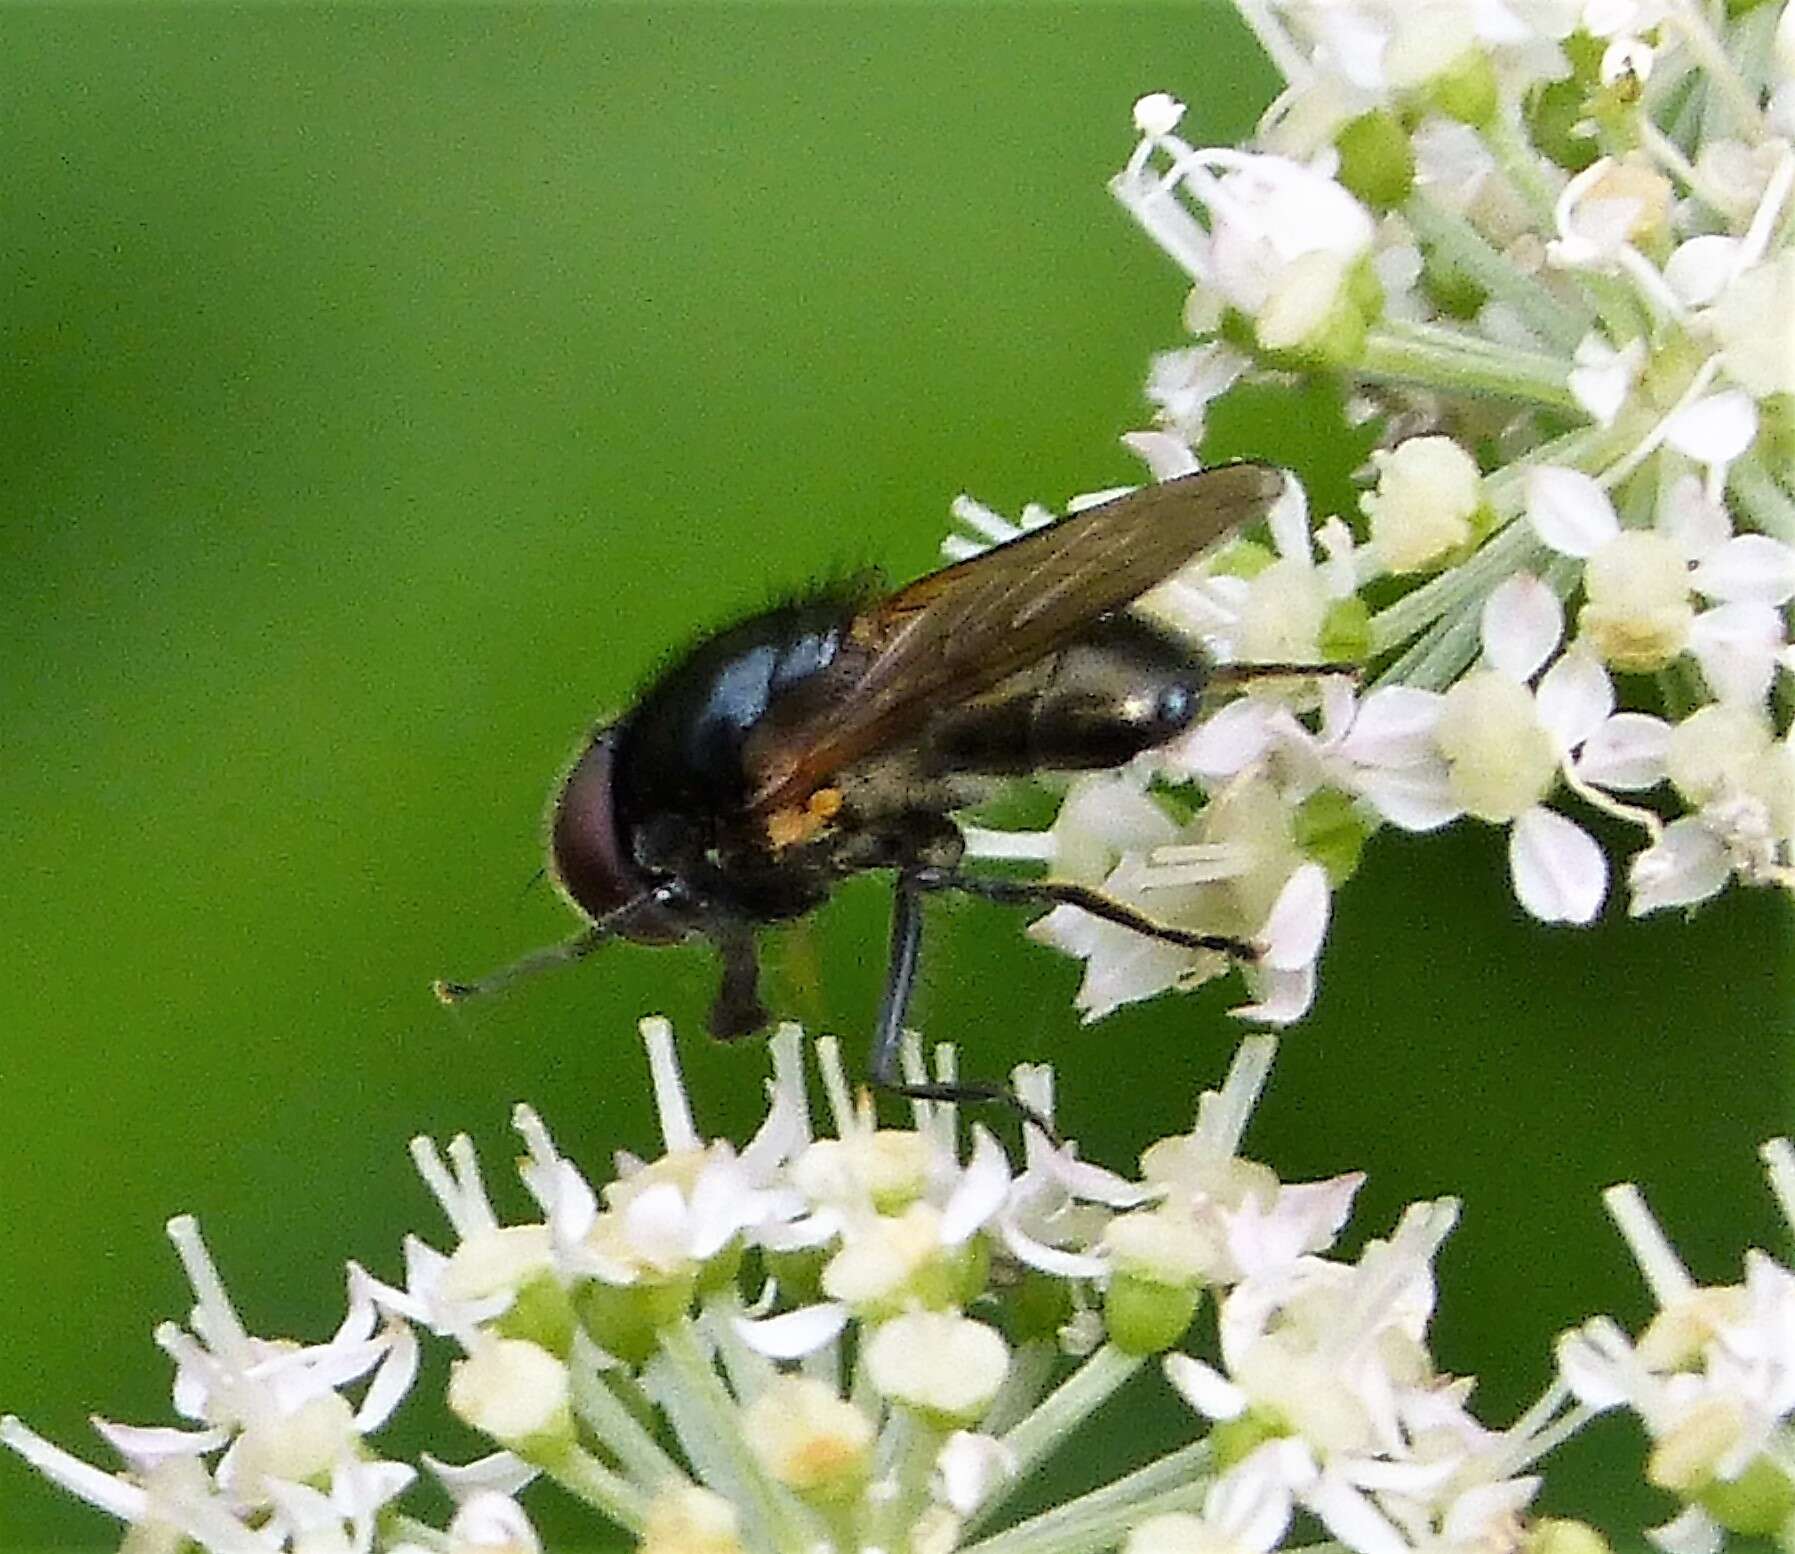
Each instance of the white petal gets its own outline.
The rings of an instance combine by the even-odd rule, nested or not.
[[[1134,105],[1133,118],[1136,129],[1144,135],[1156,138],[1171,134],[1175,130],[1185,111],[1183,103],[1166,92],[1153,92],[1138,99]]]
[[[535,1479],[539,1471],[510,1452],[500,1451],[464,1464],[447,1463],[426,1454],[420,1459],[458,1505],[480,1494],[492,1493],[510,1496],[520,1491]]]
[[[1357,715],[1340,747],[1340,753],[1355,763],[1379,766],[1404,766],[1417,763],[1434,754],[1432,742],[1444,700],[1441,694],[1406,686],[1391,686],[1371,692],[1359,705]]]
[[[1531,573],[1517,573],[1493,589],[1482,610],[1481,629],[1485,655],[1492,665],[1523,681],[1530,680],[1551,654],[1562,636],[1563,616],[1559,600],[1550,587]]]
[[[1671,731],[1669,723],[1650,715],[1624,711],[1607,719],[1585,742],[1575,764],[1576,775],[1584,781],[1616,791],[1641,791],[1663,781]]]
[[[734,1328],[743,1341],[759,1353],[774,1360],[791,1360],[813,1352],[831,1341],[843,1331],[848,1317],[847,1306],[836,1303],[820,1303],[759,1320],[738,1317],[733,1319]]]
[[[1305,863],[1297,868],[1278,894],[1261,935],[1266,948],[1262,964],[1275,971],[1295,971],[1314,963],[1325,937],[1330,911],[1330,895],[1325,868],[1315,863]]]
[[[1527,472],[1524,501],[1529,521],[1545,543],[1562,554],[1584,559],[1619,532],[1619,524],[1607,492],[1591,477],[1579,471],[1544,464]]]
[[[1783,620],[1778,610],[1767,604],[1752,602],[1722,604],[1700,614],[1691,626],[1689,646],[1717,700],[1760,706],[1769,689],[1784,647]]]
[[[134,1468],[141,1471],[173,1457],[204,1455],[225,1444],[231,1437],[231,1431],[221,1427],[197,1431],[190,1431],[172,1427],[126,1425],[95,1417],[91,1421],[94,1428]]]
[[[1056,1277],[1071,1279],[1098,1279],[1108,1271],[1108,1262],[1099,1256],[1068,1251],[1048,1244],[1030,1235],[1011,1218],[1007,1217],[999,1222],[999,1235],[1012,1255],[1024,1264]]]
[[[1338,1478],[1325,1477],[1303,1495],[1304,1501],[1339,1541],[1358,1554],[1411,1554],[1410,1546],[1370,1498]]]
[[[1709,234],[1692,238],[1682,243],[1671,255],[1664,268],[1664,277],[1672,292],[1688,307],[1704,306],[1715,298],[1733,277],[1740,245],[1739,239],[1719,234]]]
[[[1727,540],[1704,557],[1695,568],[1692,582],[1695,589],[1709,598],[1730,602],[1755,602],[1780,606],[1795,598],[1795,549],[1763,534],[1745,534]]]
[[[1636,916],[1664,908],[1691,905],[1719,893],[1730,876],[1730,862],[1723,844],[1699,820],[1688,816],[1669,825],[1658,843],[1635,856],[1629,868],[1630,914]]]
[[[141,1521],[148,1512],[148,1497],[142,1489],[78,1459],[35,1433],[11,1415],[0,1418],[0,1442],[18,1452],[32,1467],[66,1491],[129,1524]]]
[[[1661,492],[1655,519],[1657,529],[1673,542],[1689,562],[1698,562],[1732,537],[1732,523],[1723,503],[1708,495],[1700,476],[1687,471],[1673,480]]]
[[[1300,482],[1288,471],[1281,471],[1283,482],[1279,495],[1274,501],[1266,519],[1279,555],[1285,558],[1313,562],[1313,553],[1309,523],[1309,512],[1306,494]]]
[[[417,1375],[420,1361],[420,1348],[415,1334],[409,1325],[398,1322],[390,1330],[391,1342],[355,1415],[355,1428],[362,1433],[370,1433],[385,1423],[409,1391]]]
[[[1606,670],[1592,654],[1574,650],[1563,655],[1544,675],[1537,690],[1537,708],[1542,722],[1563,752],[1573,751],[1593,734],[1613,712],[1615,697],[1613,687]]]
[[[1749,447],[1757,432],[1757,411],[1751,397],[1742,390],[1732,389],[1706,396],[1672,415],[1665,426],[1665,440],[1672,448],[1704,464],[1725,464],[1735,459]]]
[[[1018,1459],[1015,1450],[996,1437],[957,1430],[950,1436],[938,1455],[937,1467],[946,1504],[962,1517],[972,1514],[990,1494],[1016,1472]]]
[[[1272,743],[1278,707],[1260,697],[1244,696],[1228,704],[1166,752],[1166,764],[1176,770],[1212,779],[1235,775],[1263,758]]]
[[[1398,769],[1377,769],[1361,773],[1354,785],[1387,821],[1406,831],[1419,833],[1437,830],[1464,814],[1451,791],[1449,768],[1437,757],[1422,764]]]
[[[1577,1401],[1591,1409],[1603,1411],[1618,1407],[1629,1401],[1630,1394],[1623,1383],[1622,1373],[1614,1358],[1595,1343],[1580,1329],[1562,1333],[1556,1343],[1555,1352],[1561,1377]]]
[[[1257,992],[1256,1002],[1229,1010],[1233,1017],[1255,1023],[1277,1026],[1292,1024],[1306,1014],[1313,1002],[1316,978],[1315,968],[1312,962],[1294,971],[1267,969],[1250,970],[1247,974],[1249,983]]]
[[[1724,1532],[1712,1516],[1698,1506],[1691,1505],[1670,1522],[1647,1530],[1645,1536],[1666,1554],[1719,1554],[1726,1544]]]
[[[1172,1352],[1165,1357],[1163,1367],[1167,1378],[1187,1404],[1206,1418],[1219,1421],[1233,1419],[1245,1412],[1249,1399],[1244,1391],[1212,1367],[1187,1355]]]
[[[1154,481],[1166,481],[1194,472],[1199,466],[1198,460],[1184,439],[1169,432],[1156,430],[1144,430],[1125,434],[1121,439],[1122,443],[1144,461]]]
[[[1573,821],[1537,804],[1515,819],[1509,841],[1511,872],[1518,900],[1533,916],[1547,922],[1589,923],[1597,915],[1606,891],[1608,867],[1597,843]]]
[[[961,1245],[993,1216],[1004,1202],[1010,1183],[1008,1162],[1001,1147],[985,1126],[975,1125],[973,1155],[943,1208],[939,1231],[942,1244],[952,1247]]]

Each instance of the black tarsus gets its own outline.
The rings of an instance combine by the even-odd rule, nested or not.
[[[1261,947],[1231,936],[1200,933],[1154,920],[1128,904],[1092,888],[1071,882],[1047,880],[1018,880],[982,875],[959,869],[928,867],[911,872],[918,888],[931,891],[954,890],[1004,904],[1053,906],[1068,905],[1145,936],[1188,949],[1214,951],[1252,965],[1260,959]]]

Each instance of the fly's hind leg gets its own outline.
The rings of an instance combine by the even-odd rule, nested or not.
[[[922,868],[912,875],[918,888],[927,891],[957,891],[1003,904],[1052,906],[1067,905],[1150,938],[1189,949],[1213,951],[1248,964],[1257,962],[1263,953],[1258,945],[1232,936],[1203,933],[1156,921],[1132,906],[1088,886],[1064,881],[1017,880],[981,875],[957,868]]]

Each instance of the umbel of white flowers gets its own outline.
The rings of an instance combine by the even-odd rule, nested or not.
[[[1441,1374],[1429,1350],[1434,1258],[1459,1213],[1453,1199],[1415,1204],[1350,1258],[1332,1253],[1362,1176],[1289,1184],[1239,1150],[1274,1054],[1272,1037],[1244,1041],[1221,1087],[1200,1097],[1192,1131],[1153,1143],[1125,1176],[1032,1133],[1020,1162],[945,1105],[915,1104],[909,1129],[880,1128],[850,1093],[831,1041],[814,1046],[830,1126],[813,1127],[801,1032],[788,1025],[774,1038],[766,1119],[741,1149],[698,1133],[663,1019],[642,1021],[663,1138],[657,1158],[617,1154],[615,1177],[595,1187],[527,1106],[514,1112],[535,1219],[500,1223],[468,1140],[413,1140],[412,1156],[450,1225],[449,1251],[407,1238],[402,1286],[348,1264],[348,1315],[324,1342],[261,1338],[247,1330],[189,1217],[168,1226],[195,1293],[188,1326],[160,1325],[182,1428],[95,1423],[123,1468],[93,1467],[6,1416],[0,1438],[52,1480],[122,1523],[127,1550],[233,1554],[539,1554],[538,1536],[517,1496],[540,1476],[595,1513],[590,1543],[625,1530],[645,1554],[1151,1554],[1195,1550],[1258,1554],[1323,1533],[1357,1554],[1607,1554],[1606,1540],[1586,1524],[1531,1515],[1543,1456],[1600,1410],[1632,1410],[1651,1440],[1643,1470],[1674,1514],[1652,1537],[1673,1554],[1708,1554],[1734,1532],[1795,1543],[1795,1273],[1753,1251],[1738,1286],[1698,1288],[1630,1185],[1607,1200],[1662,1309],[1636,1338],[1599,1316],[1560,1341],[1558,1377],[1517,1421],[1495,1430],[1469,1410],[1470,1381]],[[1123,1388],[1165,1382],[1189,1405],[1190,1439],[1093,1490],[1018,1518],[1011,1498]],[[496,1449],[468,1465],[421,1459],[456,1507],[442,1529],[405,1508],[419,1472],[382,1456],[375,1439],[419,1377],[420,1334],[452,1345],[448,1405]],[[1795,1226],[1795,1150],[1780,1140],[1764,1150],[1778,1204]],[[1051,1073],[1022,1067],[1017,1091],[1051,1116]]]
[[[1283,1024],[1308,1008],[1331,903],[1375,828],[1425,832],[1466,820],[1505,829],[1513,888],[1524,909],[1545,922],[1590,923],[1608,898],[1612,863],[1580,819],[1596,811],[1624,822],[1619,867],[1633,914],[1694,906],[1734,883],[1788,888],[1795,879],[1795,751],[1789,726],[1788,612],[1795,576],[1795,5],[1644,0],[1237,0],[1286,85],[1245,147],[1203,147],[1179,136],[1183,106],[1162,92],[1136,103],[1137,146],[1111,187],[1120,202],[1193,283],[1182,315],[1189,342],[1154,359],[1145,382],[1158,424],[1124,439],[1159,480],[1196,468],[1210,405],[1244,383],[1343,383],[1347,418],[1377,429],[1358,509],[1314,521],[1295,477],[1269,523],[1150,594],[1143,607],[1219,659],[1362,663],[1363,690],[1337,677],[1308,692],[1262,687],[1119,775],[1079,779],[1045,833],[973,832],[975,855],[1042,861],[1186,927],[1263,942],[1245,1018]],[[1035,925],[1035,936],[1087,962],[1078,1002],[1088,1016],[1226,971],[1220,957],[1193,955],[1062,908]],[[1015,524],[964,497],[945,553],[960,558],[1052,518],[1033,506]]]

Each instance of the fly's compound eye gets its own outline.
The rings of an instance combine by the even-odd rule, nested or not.
[[[556,803],[550,845],[552,867],[566,894],[597,924],[635,904],[615,925],[617,935],[646,943],[664,943],[684,937],[683,928],[671,920],[654,890],[654,884],[633,861],[617,820],[613,794],[614,730],[601,731],[568,773]]]

